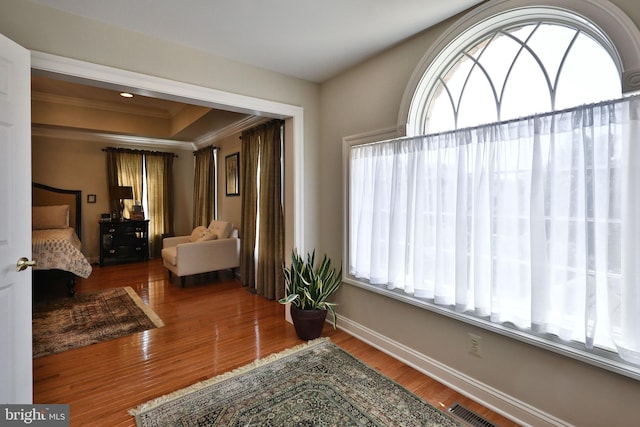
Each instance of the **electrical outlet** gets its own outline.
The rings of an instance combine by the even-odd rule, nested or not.
[[[482,340],[481,336],[470,333],[468,333],[469,339],[469,353],[478,357],[482,357],[483,356],[482,349]]]

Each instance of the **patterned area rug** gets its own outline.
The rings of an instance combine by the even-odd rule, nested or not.
[[[32,325],[33,335],[33,359],[37,358],[147,330],[164,325],[155,313],[145,305],[133,289],[129,287],[124,287],[88,294],[80,294],[70,298],[63,298],[48,302],[34,304]]]
[[[268,357],[247,366],[146,403],[129,412],[135,416],[137,426],[371,426],[461,426],[457,422],[396,383],[358,360],[326,339],[320,339]]]

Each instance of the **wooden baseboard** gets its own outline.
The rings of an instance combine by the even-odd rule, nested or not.
[[[472,399],[486,407],[523,426],[569,426],[571,425],[528,404],[476,380],[471,377],[389,338],[340,315],[338,324],[338,328],[393,357],[462,394]]]

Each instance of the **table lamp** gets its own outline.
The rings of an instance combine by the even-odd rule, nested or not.
[[[133,199],[133,192],[131,186],[117,186],[112,189],[112,198],[120,201],[120,206],[119,219],[124,221],[124,199]]]

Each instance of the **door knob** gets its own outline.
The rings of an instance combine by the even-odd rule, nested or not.
[[[29,261],[29,259],[25,257],[21,257],[17,262],[16,267],[16,271],[20,272],[24,270],[28,267],[32,267],[36,265],[38,263],[35,261]]]

